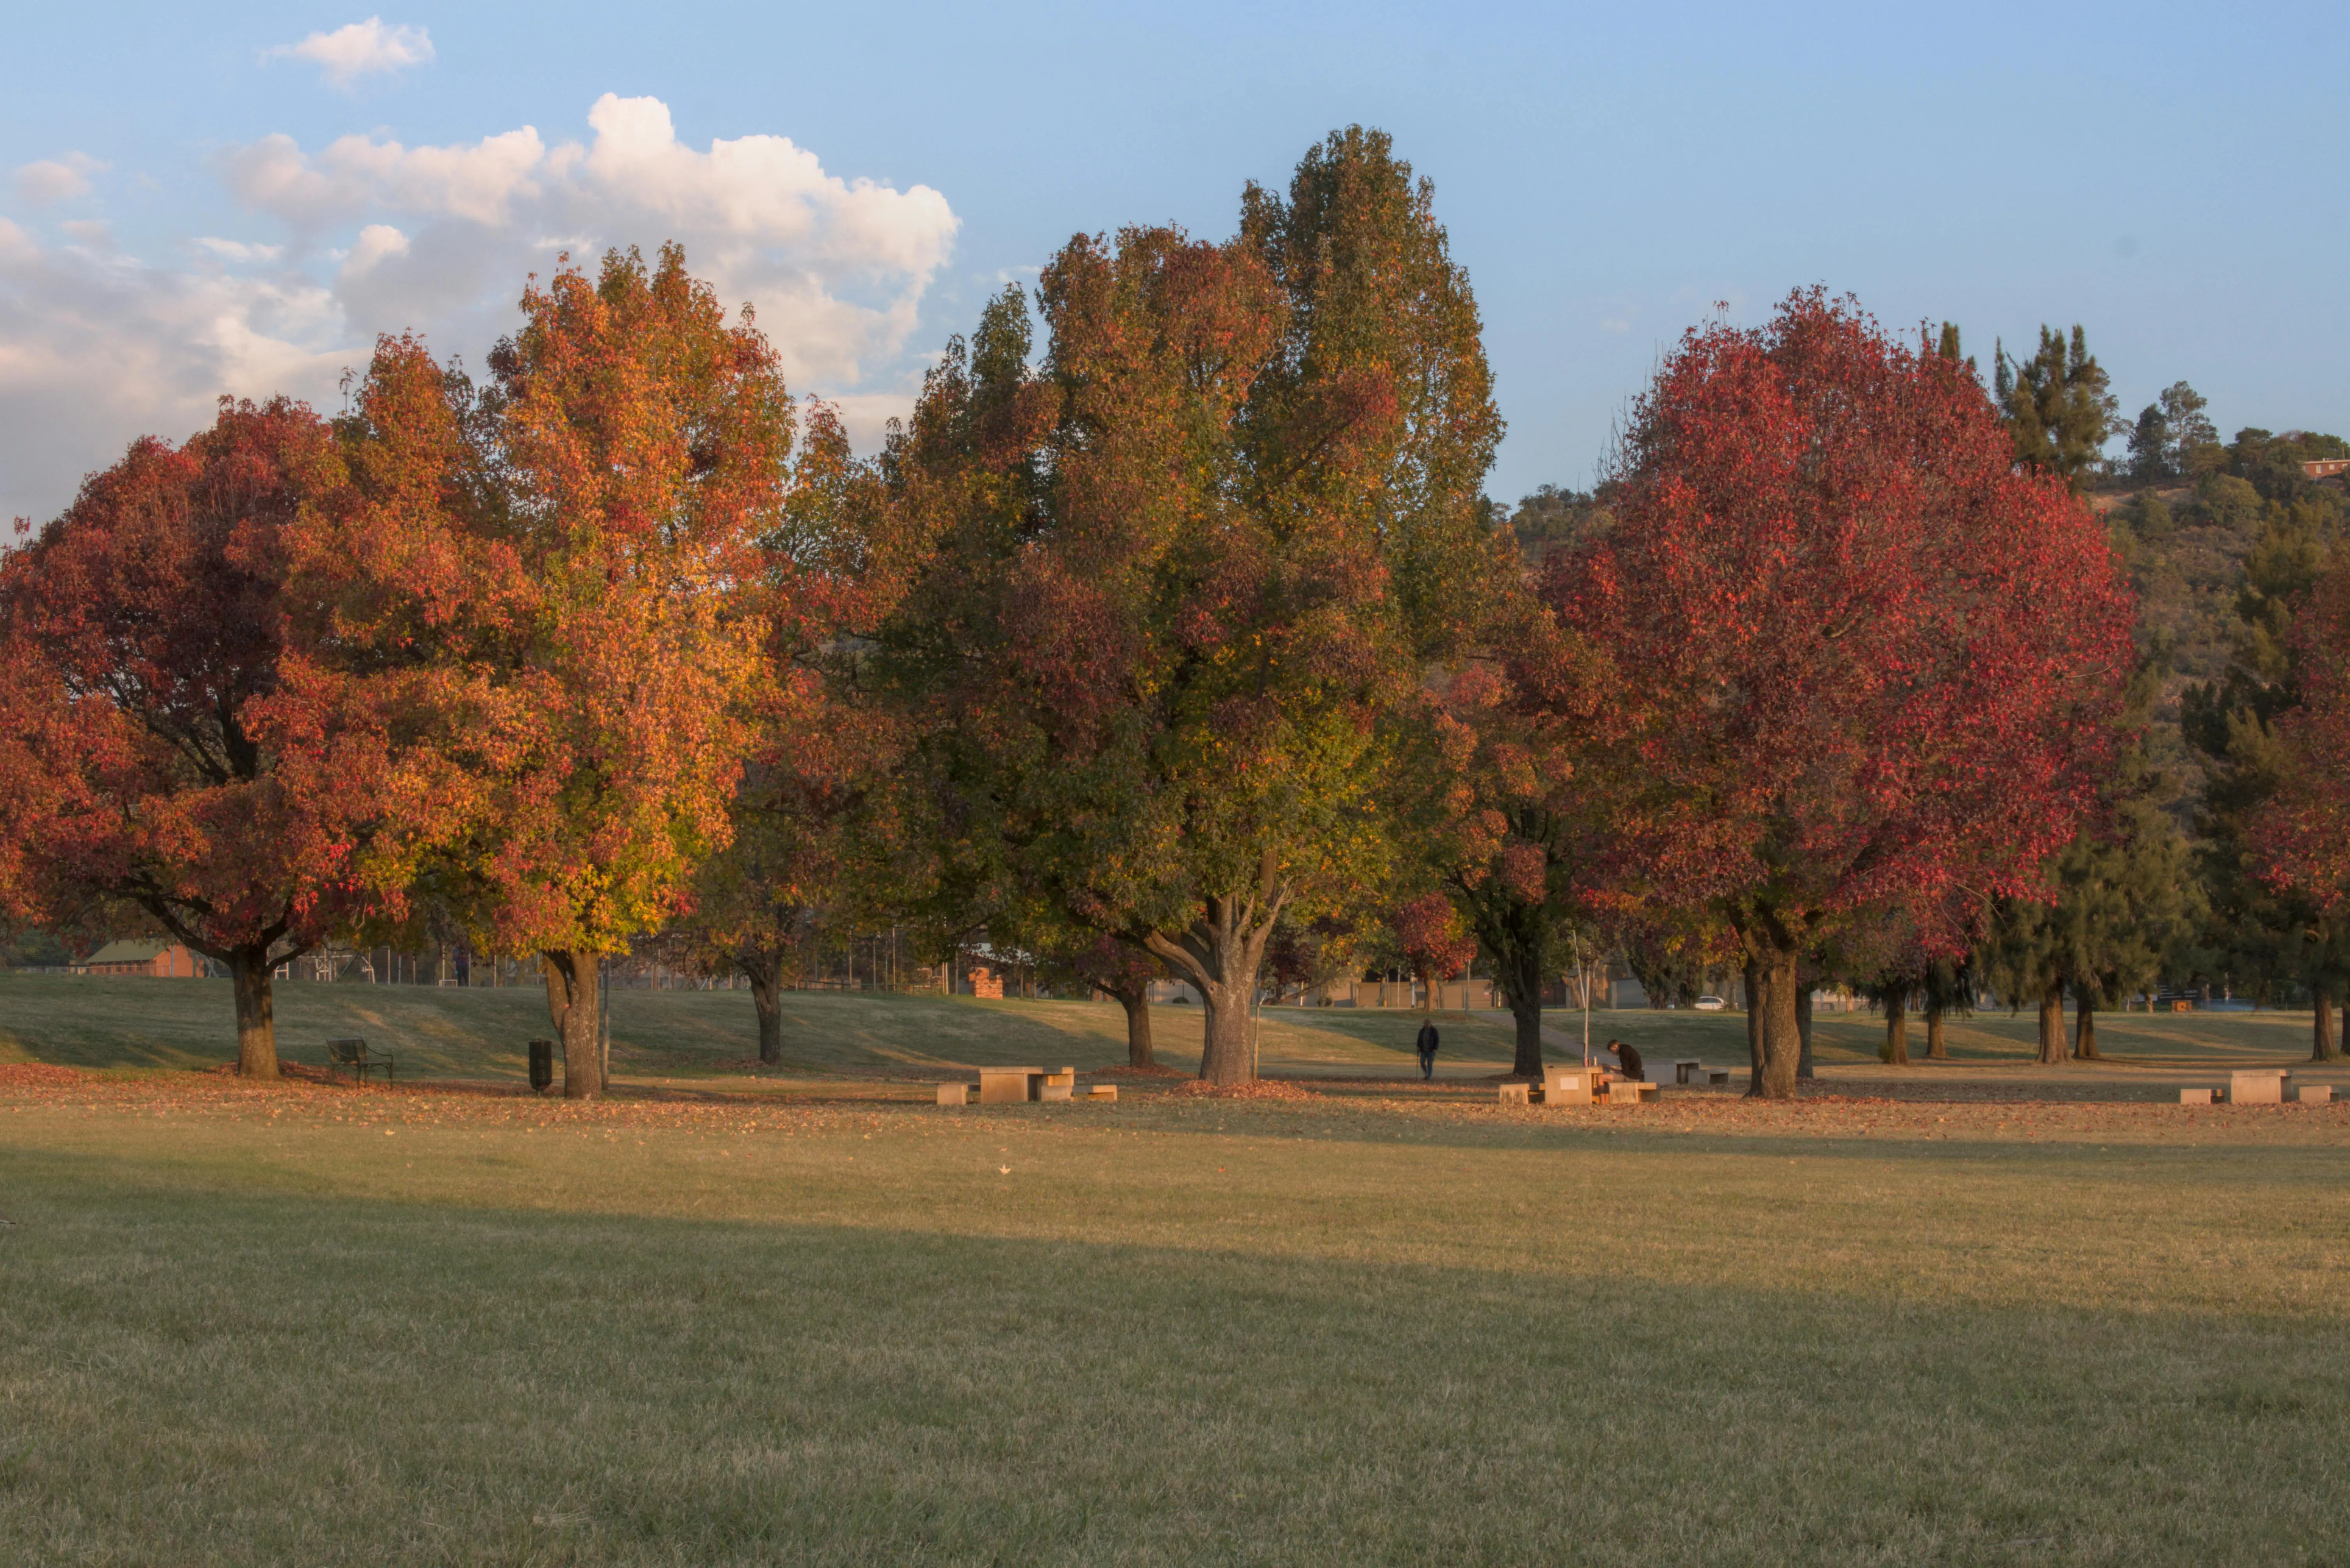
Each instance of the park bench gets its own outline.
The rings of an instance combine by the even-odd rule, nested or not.
[[[1606,1100],[1608,1105],[1634,1105],[1659,1099],[1661,1085],[1652,1082],[1617,1078],[1608,1083],[1606,1088]]]
[[[1700,1059],[1678,1059],[1673,1063],[1676,1084],[1685,1085],[1690,1084],[1694,1078],[1700,1082],[1706,1067]]]
[[[396,1058],[389,1052],[370,1049],[363,1038],[351,1037],[327,1040],[330,1079],[338,1068],[350,1071],[358,1082],[366,1082],[371,1071],[380,1068],[388,1081],[395,1077]]]
[[[1042,1101],[1067,1101],[1073,1098],[1076,1075],[1074,1067],[1065,1067],[1057,1071],[1042,1075],[1038,1082],[1036,1098]]]
[[[1523,1083],[1503,1083],[1499,1087],[1499,1105],[1524,1106],[1530,1104],[1530,1085]]]
[[[2214,1103],[2215,1091],[2209,1086],[2184,1088],[2179,1089],[2179,1104],[2183,1106],[2209,1106]]]
[[[1099,1101],[1114,1101],[1118,1099],[1118,1090],[1117,1085],[1097,1084],[1088,1088],[1087,1097]]]
[[[972,1085],[959,1083],[941,1084],[937,1086],[937,1105],[943,1106],[962,1106],[968,1104]]]
[[[2303,1084],[2299,1086],[2296,1098],[2303,1104],[2329,1104],[2334,1096],[2334,1086],[2330,1085]]]

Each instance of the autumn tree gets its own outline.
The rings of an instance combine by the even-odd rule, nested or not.
[[[1557,949],[1562,922],[1588,909],[1605,809],[1593,798],[1580,767],[1583,751],[1596,742],[1599,681],[1581,647],[1561,632],[1549,610],[1513,593],[1512,611],[1494,622],[1488,653],[1427,692],[1427,719],[1411,726],[1398,772],[1395,814],[1485,954],[1515,1024],[1513,1075],[1538,1078],[1542,1071],[1542,1012],[1544,986],[1564,967]]]
[[[1156,1068],[1149,988],[1165,976],[1164,965],[1146,950],[1111,937],[1093,934],[1076,939],[1080,944],[1063,956],[1079,983],[1105,993],[1119,1003],[1126,1019],[1129,1067],[1145,1071]]]
[[[305,656],[286,607],[286,533],[305,502],[342,479],[330,432],[305,406],[279,399],[261,406],[223,400],[215,423],[181,446],[143,438],[114,466],[88,479],[71,506],[0,563],[0,904],[10,917],[98,930],[130,909],[230,971],[242,1075],[277,1077],[271,981],[275,968],[322,943],[359,905],[349,811],[371,783],[319,754],[288,755],[306,744],[287,670]]]
[[[325,680],[343,710],[371,723],[391,779],[386,797],[413,805],[416,826],[387,841],[366,867],[381,888],[415,891],[454,912],[484,951],[538,953],[564,1056],[567,1097],[601,1093],[597,1023],[599,959],[680,911],[695,867],[731,833],[728,807],[754,734],[751,708],[765,670],[757,543],[777,523],[795,421],[773,351],[746,315],[735,324],[669,245],[650,268],[635,252],[608,254],[595,279],[570,265],[523,294],[523,327],[491,355],[494,383],[478,395],[405,339],[382,344],[342,435],[358,482],[351,504],[321,514],[305,535],[302,566],[340,661]]]
[[[1424,989],[1424,1011],[1434,1011],[1437,983],[1463,971],[1476,954],[1477,943],[1450,899],[1440,893],[1430,892],[1402,901],[1389,917],[1399,947],[1417,982]]]
[[[2350,842],[2350,791],[2345,790],[2339,761],[2350,724],[2350,568],[2337,562],[2318,580],[2301,605],[2291,636],[2302,703],[2280,711],[2265,744],[2257,744],[2257,715],[2243,714],[2235,726],[2247,755],[2241,768],[2256,775],[2233,782],[2261,788],[2245,816],[2241,843],[2251,868],[2282,897],[2304,941],[2303,954],[2315,1004],[2312,1060],[2333,1060],[2341,1054],[2333,1012],[2343,966],[2344,928],[2350,923],[2350,855],[2344,846]]]
[[[738,590],[759,607],[767,667],[753,708],[754,731],[743,774],[730,805],[730,839],[699,867],[679,930],[713,962],[740,971],[750,981],[763,1064],[782,1061],[780,991],[795,978],[803,952],[830,927],[881,919],[880,902],[904,889],[909,846],[889,816],[887,775],[901,748],[893,714],[869,698],[860,679],[861,649],[903,590],[914,557],[896,535],[877,470],[854,457],[835,408],[812,400],[806,406],[784,503],[755,543],[756,578]]]
[[[1429,192],[1375,132],[1338,133],[1303,161],[1286,201],[1252,187],[1239,239],[1211,245],[1164,228],[1073,239],[1045,269],[1036,296],[1049,337],[1041,369],[1029,369],[1026,313],[1014,293],[935,371],[889,465],[900,503],[924,517],[939,553],[884,641],[883,660],[914,711],[942,836],[974,888],[994,881],[1149,951],[1204,997],[1203,1078],[1228,1085],[1254,1075],[1251,1023],[1265,948],[1284,913],[1338,909],[1381,881],[1387,859],[1378,789],[1392,747],[1388,720],[1456,638],[1464,599],[1486,593],[1502,545],[1479,492],[1499,431],[1466,278],[1449,258]]]
[[[1555,561],[1545,588],[1559,616],[1609,659],[1628,732],[1617,767],[1626,805],[1617,854],[1670,905],[1706,910],[1734,933],[1745,955],[1757,1021],[1754,1095],[1791,1095],[1798,1059],[1798,963],[1828,935],[1889,905],[1908,909],[1931,950],[1960,950],[1973,899],[2033,889],[2040,862],[2068,840],[2109,757],[2113,711],[2128,666],[2130,608],[2100,525],[2055,479],[2014,467],[2008,434],[1965,366],[1892,340],[1854,306],[1813,291],[1793,295],[1762,329],[1692,328],[1634,409],[1617,464],[1617,525],[1602,542]]]

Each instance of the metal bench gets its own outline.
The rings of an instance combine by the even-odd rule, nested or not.
[[[349,1070],[358,1081],[366,1083],[371,1071],[380,1069],[389,1082],[395,1078],[396,1057],[390,1052],[370,1049],[363,1038],[328,1039],[328,1070],[330,1079],[338,1068]]]

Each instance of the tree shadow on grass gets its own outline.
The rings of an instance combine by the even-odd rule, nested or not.
[[[991,1562],[2187,1563],[2316,1560],[2336,1546],[2350,1334],[2339,1324],[2142,1312],[2123,1315],[1630,1280],[813,1225],[609,1217],[304,1198],[159,1194],[102,1159],[18,1155],[5,1163],[15,1230],[0,1234],[13,1324],[0,1364],[16,1437],[0,1448],[0,1546],[9,1557],[142,1561]]]

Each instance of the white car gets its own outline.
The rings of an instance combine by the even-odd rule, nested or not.
[[[1699,996],[1694,1004],[1695,1009],[1700,1011],[1715,1012],[1723,1011],[1727,1004],[1721,997],[1709,993]]]

